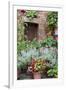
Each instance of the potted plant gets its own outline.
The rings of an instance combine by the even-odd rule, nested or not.
[[[33,78],[36,79],[41,79],[41,75],[45,68],[46,68],[46,64],[44,60],[40,59],[34,60],[36,59],[32,59],[32,68]]]

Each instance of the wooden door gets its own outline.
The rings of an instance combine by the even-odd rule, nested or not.
[[[38,24],[32,23],[27,23],[27,27],[25,27],[25,33],[26,39],[31,41],[32,40],[35,38],[37,39],[38,28]]]

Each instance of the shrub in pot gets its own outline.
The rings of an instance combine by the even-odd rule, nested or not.
[[[40,59],[34,60],[36,59],[32,59],[32,68],[33,78],[36,79],[41,79],[41,75],[45,68],[46,68],[46,64],[44,60]]]

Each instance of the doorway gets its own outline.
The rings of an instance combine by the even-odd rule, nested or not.
[[[25,29],[24,34],[25,36],[25,40],[29,40],[32,41],[35,37],[37,39],[38,28],[38,24],[34,23],[33,23],[27,22],[29,23],[24,23]]]

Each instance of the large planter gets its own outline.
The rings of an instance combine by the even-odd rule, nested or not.
[[[41,79],[41,73],[39,72],[34,72],[33,74],[33,78],[36,79]]]

